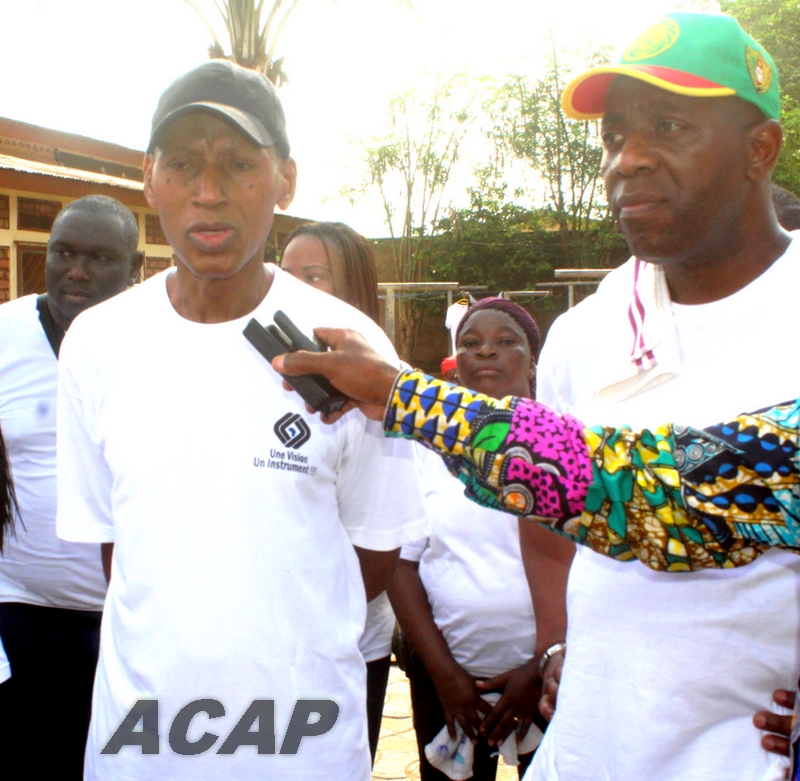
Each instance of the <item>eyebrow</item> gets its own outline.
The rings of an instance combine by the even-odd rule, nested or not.
[[[657,114],[672,113],[685,113],[689,107],[681,101],[672,99],[667,95],[651,105],[651,113]],[[606,112],[601,119],[601,126],[607,122],[614,123],[618,123],[625,120],[625,111],[613,112]]]
[[[508,333],[520,338],[526,339],[524,332],[521,330],[516,330],[513,326],[504,325],[499,327],[499,332],[504,333]],[[474,327],[467,325],[459,336],[459,340],[466,335],[474,332],[475,331]]]
[[[302,265],[302,271],[313,270],[318,270],[330,273],[333,271],[328,267],[322,265],[316,264],[309,265]]]
[[[68,240],[58,239],[49,241],[48,250],[71,249],[86,254],[111,254],[117,250],[109,244],[97,244],[83,245],[77,244]]]

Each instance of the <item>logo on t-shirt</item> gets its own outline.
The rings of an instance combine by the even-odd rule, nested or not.
[[[309,440],[311,433],[307,424],[300,414],[294,413],[288,413],[277,421],[274,427],[274,432],[280,440],[283,445],[290,448],[299,448]]]

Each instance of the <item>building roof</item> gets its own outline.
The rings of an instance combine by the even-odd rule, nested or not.
[[[91,183],[123,188],[143,192],[142,182],[120,177],[34,160],[20,158],[0,153],[0,169],[16,171],[24,173],[36,174]]]

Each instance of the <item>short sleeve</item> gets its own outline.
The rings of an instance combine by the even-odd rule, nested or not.
[[[350,413],[344,454],[339,469],[336,489],[340,516],[353,544],[366,549],[384,551],[399,548],[406,543],[426,537],[429,533],[429,525],[424,510],[417,475],[415,444],[406,440],[385,437],[380,423],[368,420],[358,413]]]
[[[430,538],[426,536],[425,538],[409,543],[403,545],[401,549],[400,558],[409,561],[417,563],[420,561],[425,550],[428,547]]]
[[[72,359],[75,353],[62,348],[59,364],[59,381],[57,407],[57,463],[58,485],[57,534],[64,540],[79,542],[113,542],[114,538],[111,506],[112,476],[103,456],[101,443],[92,425],[93,417],[90,411],[90,405],[73,373]],[[68,338],[64,343],[64,348],[70,344]]]

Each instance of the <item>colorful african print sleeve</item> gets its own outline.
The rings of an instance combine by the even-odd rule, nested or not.
[[[800,452],[798,448],[800,402],[795,401],[738,417],[732,421],[702,430],[674,425],[636,432],[626,428],[586,427],[568,415],[560,416],[533,400],[510,397],[499,401],[412,370],[400,373],[388,406],[384,427],[388,433],[417,439],[442,455],[452,473],[464,481],[466,495],[479,503],[538,521],[572,540],[618,560],[638,559],[655,570],[676,571],[742,566],[773,546],[800,551]]]

